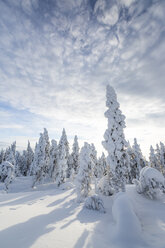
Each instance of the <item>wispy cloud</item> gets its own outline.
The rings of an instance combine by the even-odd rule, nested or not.
[[[156,126],[154,113],[161,114],[165,104],[164,96],[165,92],[164,81],[165,73],[164,68],[165,60],[163,55],[165,51],[165,18],[164,14],[165,8],[165,1],[121,0],[96,0],[88,1],[65,0],[47,1],[28,0],[10,1],[0,1],[0,31],[1,35],[0,44],[0,96],[2,102],[14,109],[9,109],[3,104],[1,109],[8,115],[1,120],[0,127],[24,127],[25,134],[32,137],[42,126],[46,126],[53,136],[58,137],[64,125],[71,136],[76,132],[83,139],[87,138],[100,143],[107,123],[103,115],[105,108],[105,86],[108,82],[116,88],[121,107],[128,119],[127,124],[127,137],[132,139],[132,133],[140,127],[143,138],[143,147],[149,146],[147,136],[143,122],[150,123],[148,129],[152,130]],[[16,135],[19,128],[15,128]],[[141,139],[140,134],[137,138]]]

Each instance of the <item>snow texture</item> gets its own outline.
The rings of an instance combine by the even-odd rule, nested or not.
[[[136,248],[143,247],[142,245],[143,241],[142,240],[142,230],[141,226],[140,221],[134,211],[132,205],[129,200],[126,194],[127,193],[120,192],[114,196],[114,202],[112,207],[112,211],[113,217],[116,223],[116,226],[113,235],[113,243],[115,247],[126,248]]]
[[[90,248],[88,247],[101,248],[164,248],[165,240],[164,230],[165,224],[165,197],[158,201],[152,201],[139,195],[136,191],[134,185],[126,186],[126,199],[121,195],[114,200],[113,197],[101,196],[107,213],[101,214],[97,211],[91,211],[85,208],[83,204],[76,203],[76,192],[74,184],[69,190],[68,181],[57,188],[53,182],[37,186],[37,189],[31,189],[32,177],[27,176],[25,177],[16,177],[9,189],[8,195],[3,190],[4,185],[0,182],[0,247],[5,248],[55,248],[59,248],[63,247],[72,248]],[[114,209],[112,214],[112,204]],[[140,229],[138,226],[140,220]],[[62,190],[61,186],[65,186]]]

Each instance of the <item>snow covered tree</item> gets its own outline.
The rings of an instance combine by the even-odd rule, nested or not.
[[[67,170],[67,165],[66,152],[66,148],[64,143],[62,143],[60,149],[60,153],[58,153],[57,167],[56,180],[58,186],[59,186],[63,183],[65,182]]]
[[[69,155],[69,141],[68,143],[66,132],[64,128],[63,127],[62,135],[59,142],[58,146],[59,154],[61,153],[63,149],[63,144],[64,146],[66,155],[66,159],[68,159]]]
[[[140,172],[140,176],[139,180],[135,179],[134,180],[134,184],[135,182],[137,192],[141,194],[141,193],[152,199],[158,198],[161,193],[165,193],[165,179],[164,177],[157,169],[149,167],[150,166],[144,166]]]
[[[2,148],[0,154],[0,165],[4,160],[5,156],[5,152]]]
[[[159,170],[158,161],[154,150],[152,146],[150,146],[149,162],[149,165],[154,168]]]
[[[127,152],[129,160],[129,168],[130,168],[129,170],[128,179],[127,183],[131,183],[131,184],[133,183],[133,179],[135,179],[137,175],[137,170],[135,156],[134,152],[129,142],[128,141]]]
[[[160,157],[161,171],[164,176],[165,174],[165,147],[163,143],[161,141],[160,143]]]
[[[138,139],[134,138],[134,143],[132,147],[133,153],[133,165],[132,169],[134,169],[134,174],[135,172],[136,177],[133,178],[139,179],[141,169],[144,167],[145,167],[146,163],[141,151],[140,146],[137,142],[137,140]]]
[[[74,142],[72,148],[72,152],[69,158],[69,168],[71,169],[71,173],[69,174],[76,174],[78,173],[79,163],[79,148],[77,134],[74,138]]]
[[[9,184],[13,181],[14,177],[14,167],[11,163],[7,161],[3,161],[1,165],[0,166],[0,181],[3,182],[4,182],[6,192],[7,190],[8,192]]]
[[[90,146],[86,141],[81,149],[80,156],[80,164],[78,173],[77,178],[77,200],[82,202],[83,198],[87,197],[91,189],[91,182],[92,172],[93,162],[91,156],[91,151]]]
[[[50,176],[53,180],[54,181],[56,180],[57,172],[58,152],[58,148],[56,140],[52,139],[54,140],[51,140],[50,155]]]
[[[103,176],[107,175],[107,165],[106,158],[104,153],[103,152],[101,156],[98,160],[97,166],[98,164],[97,169],[97,176],[100,180]]]
[[[74,138],[74,142],[72,148],[72,152],[69,156],[68,161],[68,172],[67,170],[68,177],[72,178],[72,180],[77,173],[78,173],[79,161],[79,150],[78,139],[76,135]]]
[[[21,171],[22,175],[25,176],[30,175],[31,166],[34,158],[34,153],[32,149],[29,140],[28,142],[27,149],[25,150],[23,150],[22,159],[21,157],[22,162],[22,166]]]
[[[91,158],[93,162],[93,166],[92,170],[93,172],[93,176],[97,178],[98,177],[97,173],[98,175],[98,167],[97,169],[98,165],[97,156],[97,152],[95,147],[93,143],[90,145],[91,153]]]
[[[8,161],[9,162],[14,166],[15,166],[15,161],[16,147],[16,141],[12,143],[10,147],[7,148],[5,152],[4,161]]]
[[[27,165],[26,175],[29,175],[30,173],[30,168],[34,158],[34,153],[32,149],[29,140],[28,143],[26,153],[26,167]]]
[[[32,187],[34,187],[37,182],[41,182],[48,176],[50,161],[50,145],[48,133],[45,127],[44,129],[44,133],[41,133],[40,136],[39,141],[35,149],[34,159],[33,164],[34,177],[33,178],[33,183]]]
[[[106,91],[106,105],[109,109],[105,112],[105,116],[108,120],[108,128],[105,132],[104,137],[105,141],[102,142],[102,143],[104,147],[107,151],[108,153],[107,162],[110,167],[110,170],[107,176],[108,176],[108,180],[112,182],[112,185],[115,191],[116,192],[121,191],[125,191],[125,183],[127,179],[128,175],[128,169],[126,148],[127,142],[126,142],[123,130],[125,127],[125,117],[121,112],[119,108],[119,103],[117,102],[117,98],[116,94],[114,90],[111,86],[108,85]]]
[[[59,157],[61,157],[61,153],[63,153],[63,151],[61,150],[65,149],[65,158],[67,162],[67,167],[69,162],[68,160],[69,158],[69,142],[68,142],[66,133],[64,128],[63,127],[62,135],[61,137],[58,145]],[[67,177],[69,177],[69,168],[67,171]]]
[[[16,161],[15,168],[15,174],[16,178],[17,176],[21,176],[22,172],[23,163],[22,162],[22,157],[19,151],[16,151],[15,160]]]

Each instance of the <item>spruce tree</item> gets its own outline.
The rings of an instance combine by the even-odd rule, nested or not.
[[[119,108],[119,103],[117,102],[117,98],[116,94],[114,90],[111,86],[108,85],[106,91],[106,105],[109,109],[105,112],[105,116],[108,120],[108,127],[106,131],[105,130],[104,139],[105,139],[102,143],[104,147],[107,151],[108,153],[107,162],[110,167],[110,170],[108,174],[108,180],[111,181],[113,187],[115,191],[116,192],[121,191],[125,191],[125,184],[127,180],[128,174],[128,169],[126,148],[127,142],[126,142],[123,129],[125,128],[125,117],[122,113]]]
[[[139,179],[140,175],[140,172],[143,167],[145,167],[146,163],[142,153],[141,150],[140,146],[137,142],[137,140],[138,139],[134,138],[134,143],[132,147],[134,155],[134,167],[136,171],[136,179]]]
[[[61,184],[65,182],[67,171],[67,167],[68,169],[67,165],[66,152],[66,148],[64,143],[61,143],[60,152],[60,153],[58,152],[57,166],[56,181],[58,186],[62,185]]]
[[[78,201],[82,201],[83,199],[84,198],[88,196],[91,189],[91,184],[92,172],[93,162],[91,156],[91,151],[90,146],[86,141],[81,149],[80,156],[80,164],[78,173],[77,178],[77,199]]]
[[[58,148],[56,140],[52,139],[54,140],[51,140],[50,155],[50,176],[54,182],[56,180],[57,172],[58,152]]]
[[[69,174],[69,141],[68,143],[66,132],[64,128],[63,127],[62,135],[59,142],[58,147],[59,157],[61,157],[63,152],[62,150],[65,149],[65,160],[67,161],[67,170],[66,174],[67,172],[67,177],[71,176]]]
[[[33,165],[34,174],[32,187],[34,187],[37,182],[41,182],[47,177],[48,177],[49,168],[50,164],[50,144],[47,130],[44,127],[44,133],[42,133],[40,134],[40,138],[38,143],[35,149],[35,151]]]

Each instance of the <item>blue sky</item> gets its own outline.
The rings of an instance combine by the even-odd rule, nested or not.
[[[99,151],[102,151],[101,141],[108,121],[104,118],[105,106],[105,87],[108,82],[116,89],[122,112],[126,115],[126,122],[125,137],[131,141],[136,137],[146,155],[150,146],[160,141],[165,142],[165,51],[165,1],[149,0],[48,0],[0,0],[0,113],[0,147],[6,146],[16,138],[19,149],[26,147],[28,138],[34,144],[45,126],[48,130],[51,138],[59,139],[64,126],[71,142],[74,135],[78,135],[81,142],[86,141],[95,143]]]

